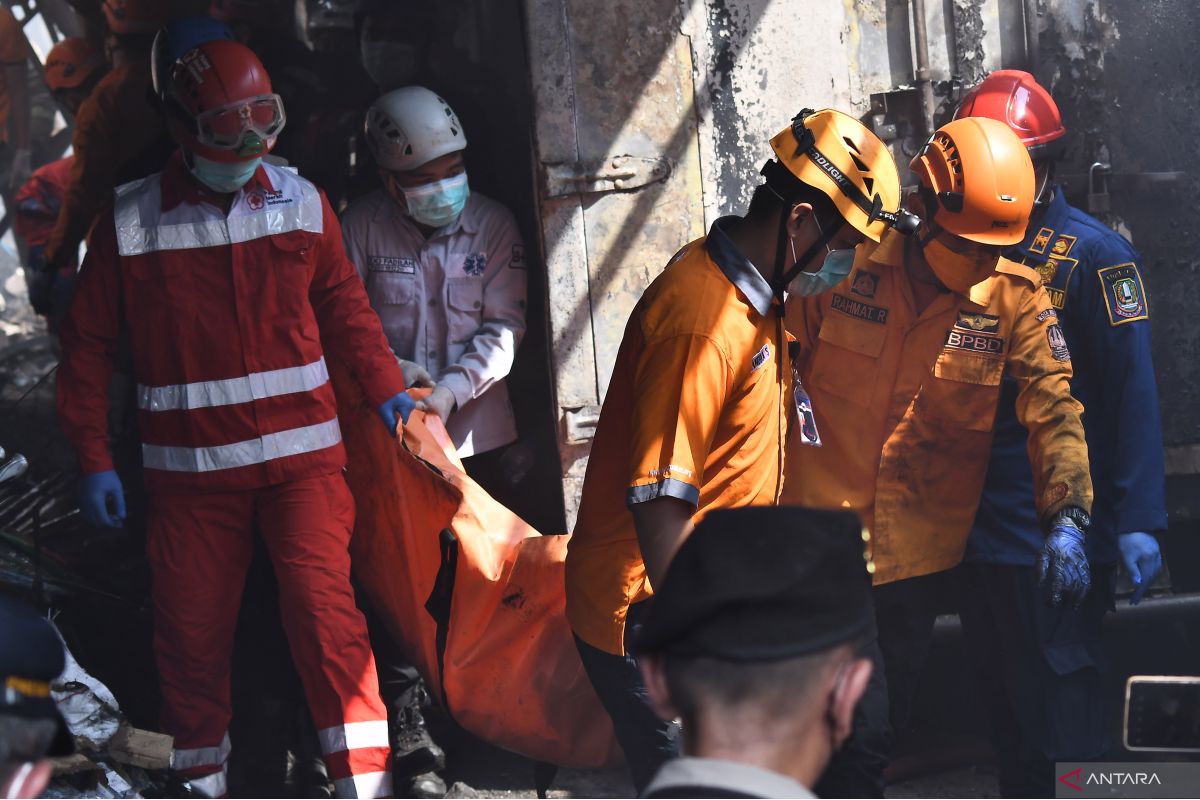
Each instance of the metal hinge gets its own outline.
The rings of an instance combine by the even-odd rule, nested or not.
[[[600,407],[596,405],[588,405],[577,408],[562,408],[562,412],[566,444],[577,444],[593,440],[600,415]]]
[[[598,162],[582,162],[543,164],[543,189],[546,197],[560,197],[576,194],[601,193],[637,189],[653,183],[665,180],[671,173],[670,162],[664,157],[643,157],[623,155],[608,158]]]

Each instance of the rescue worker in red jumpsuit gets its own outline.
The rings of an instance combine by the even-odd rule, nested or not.
[[[284,626],[307,696],[328,770],[340,797],[374,797],[390,793],[388,730],[363,617],[353,603],[348,548],[356,508],[341,473],[346,460],[325,358],[346,364],[391,431],[414,406],[354,267],[345,256],[338,222],[323,193],[294,172],[261,162],[286,120],[281,102],[253,51],[233,41],[218,39],[189,50],[175,65],[167,105],[170,132],[180,146],[162,172],[117,188],[114,208],[98,219],[64,330],[58,401],[60,420],[82,463],[81,511],[92,524],[119,526],[124,515],[122,488],[106,446],[106,396],[117,335],[128,333],[136,379],[148,511],[147,540],[155,610],[155,648],[164,701],[163,728],[176,738],[172,768],[207,796],[225,795],[230,713],[230,659],[238,610],[257,524],[278,578]]]

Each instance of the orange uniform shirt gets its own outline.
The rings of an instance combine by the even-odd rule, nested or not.
[[[787,325],[799,342],[798,362],[824,445],[818,449],[790,439],[783,502],[822,507],[848,507],[858,511],[871,532],[876,584],[942,571],[960,562],[983,487],[1002,378],[1006,374],[1018,384],[1017,414],[1028,430],[1036,496],[1032,497],[1043,521],[1067,505],[1091,510],[1092,488],[1079,404],[1070,394],[1071,365],[1059,321],[1036,271],[1002,259],[996,273],[964,294],[944,293],[918,315],[903,263],[906,238],[890,231],[878,246],[860,246],[852,275],[830,294],[788,300]]]
[[[694,521],[711,509],[776,504],[782,487],[783,449],[787,418],[785,391],[790,385],[790,369],[780,373],[787,353],[783,324],[768,284],[721,231],[728,218],[715,222],[708,236],[685,247],[644,293],[627,324],[590,454],[578,518],[566,560],[567,616],[576,634],[591,645],[615,654],[623,653],[624,622],[629,605],[652,595],[636,536],[633,518],[627,506],[669,496],[695,505]]]
[[[8,120],[11,104],[4,67],[19,66],[25,64],[28,56],[25,38],[20,24],[6,7],[0,6],[0,142],[8,142]]]
[[[47,260],[53,263],[64,263],[74,258],[80,244],[101,212],[111,204],[114,189],[120,184],[161,170],[171,150],[162,113],[150,101],[150,66],[148,60],[138,60],[113,68],[98,84],[79,109],[72,142],[75,158],[70,185],[65,195],[56,226],[47,249]]]

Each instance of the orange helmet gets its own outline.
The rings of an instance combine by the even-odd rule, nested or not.
[[[163,0],[104,0],[103,11],[109,29],[114,33],[124,35],[146,35],[155,33],[163,24],[167,15]]]
[[[105,63],[101,52],[88,40],[82,37],[68,37],[56,44],[47,55],[45,65],[45,82],[52,92],[79,87],[104,69]]]
[[[1050,94],[1030,73],[1019,70],[998,70],[990,73],[983,81],[964,96],[955,114],[955,118],[970,117],[988,117],[1005,123],[1019,136],[1033,160],[1058,158],[1064,152],[1066,131],[1058,107]]]
[[[927,213],[932,212],[932,222],[948,232],[967,240],[988,245],[1013,245],[1023,240],[1036,193],[1035,177],[1031,160],[1022,142],[1006,124],[990,118],[968,117],[954,120],[938,129],[910,163],[909,167],[918,178],[927,198]]]

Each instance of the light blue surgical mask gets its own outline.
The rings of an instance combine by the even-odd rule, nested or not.
[[[464,172],[447,179],[415,187],[401,187],[409,215],[418,223],[434,228],[446,227],[456,221],[462,212],[469,196],[467,176]]]
[[[845,279],[852,270],[856,251],[852,249],[838,249],[828,251],[820,269],[815,272],[800,272],[788,285],[787,290],[789,294],[801,296],[811,296],[821,294],[831,290]]]
[[[215,192],[225,194],[236,192],[248,182],[261,164],[261,156],[248,161],[242,161],[229,163],[212,161],[195,154],[190,154],[189,170],[196,179]]]

